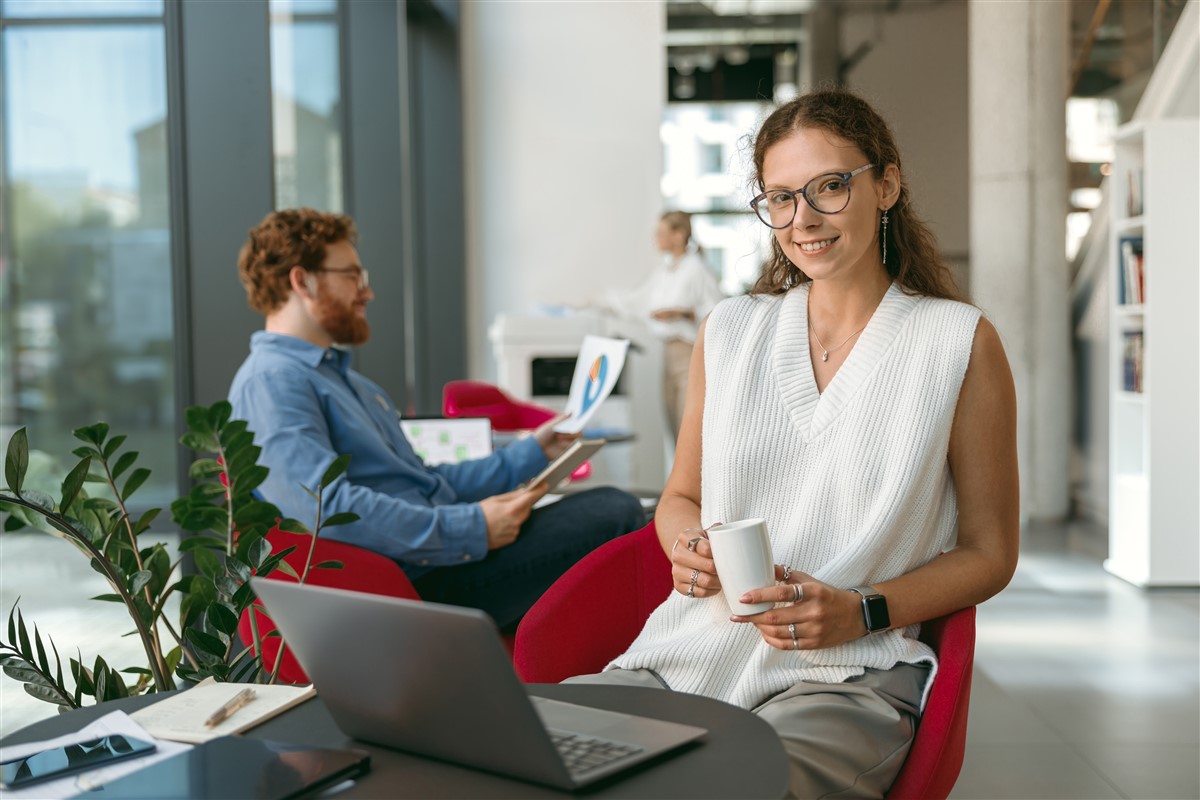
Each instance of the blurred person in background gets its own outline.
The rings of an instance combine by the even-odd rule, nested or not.
[[[643,284],[630,291],[610,293],[605,305],[616,313],[646,321],[652,333],[663,341],[663,395],[668,425],[672,439],[677,438],[683,416],[691,354],[700,323],[708,313],[723,297],[715,277],[705,262],[699,246],[692,241],[691,215],[682,211],[668,211],[661,216],[654,236],[663,259]]]

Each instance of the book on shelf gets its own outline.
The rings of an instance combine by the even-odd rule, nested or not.
[[[1120,268],[1118,276],[1118,303],[1122,305],[1139,304],[1144,303],[1144,269],[1143,238],[1139,237],[1122,237],[1119,242],[1119,260]]]
[[[1127,180],[1126,195],[1126,216],[1131,218],[1141,216],[1143,212],[1143,188],[1144,182],[1143,167],[1131,167],[1126,173]]]
[[[1124,344],[1122,366],[1122,388],[1128,392],[1141,393],[1143,389],[1143,362],[1144,344],[1142,331],[1126,331],[1124,335]]]

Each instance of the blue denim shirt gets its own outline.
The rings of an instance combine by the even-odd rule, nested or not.
[[[539,445],[529,436],[487,457],[459,464],[428,467],[417,457],[398,424],[398,411],[383,389],[350,368],[351,353],[335,348],[326,350],[298,338],[259,330],[251,338],[251,353],[235,375],[229,394],[234,418],[246,420],[262,451],[260,460],[271,472],[258,491],[284,513],[312,527],[317,505],[303,487],[315,488],[337,455],[351,454],[347,470],[324,491],[322,517],[349,510],[361,516],[358,522],[323,530],[321,536],[360,546],[398,560],[413,579],[437,566],[459,564],[484,558],[488,552],[485,517],[477,501],[510,490],[533,476],[548,463]]]

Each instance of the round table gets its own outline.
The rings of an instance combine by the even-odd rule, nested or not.
[[[526,689],[534,695],[704,727],[710,732],[699,742],[676,754],[664,756],[586,790],[588,798],[680,798],[691,800],[710,798],[782,798],[787,792],[788,762],[775,730],[757,716],[738,707],[704,697],[648,688],[575,684],[531,684]],[[245,736],[322,747],[354,747],[371,752],[371,772],[335,796],[345,798],[532,798],[572,796],[567,793],[350,739],[338,729],[319,696],[246,732]],[[154,695],[123,699],[81,709],[36,723],[6,737],[2,743],[6,745],[56,737],[80,728],[97,717],[116,709],[132,712],[162,697]]]

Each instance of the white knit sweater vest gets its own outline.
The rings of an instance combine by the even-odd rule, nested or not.
[[[808,352],[807,283],[781,297],[745,296],[722,301],[709,317],[705,335],[705,390],[702,460],[702,524],[758,517],[766,519],[776,563],[787,564],[837,588],[884,582],[925,564],[953,543],[958,513],[947,457],[952,421],[980,313],[964,303],[907,295],[893,284],[826,390],[818,393]],[[872,635],[822,650],[784,651],[767,646],[753,625],[731,623],[724,595],[692,600],[675,591],[651,616],[630,649],[609,667],[653,669],[672,689],[716,698],[750,709],[801,681],[840,682],[871,668],[887,669],[900,662],[937,664],[933,652],[917,640],[919,625]]]

